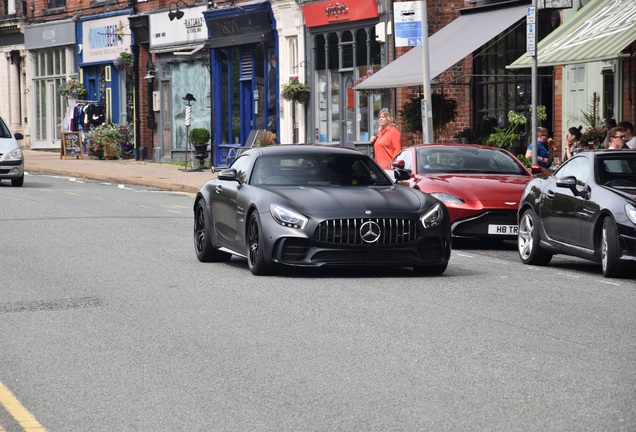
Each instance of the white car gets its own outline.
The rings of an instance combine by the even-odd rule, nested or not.
[[[13,186],[21,187],[24,182],[24,158],[23,153],[17,141],[23,139],[23,135],[20,133],[13,134],[9,127],[2,117],[0,117],[0,181],[6,179],[10,179]]]

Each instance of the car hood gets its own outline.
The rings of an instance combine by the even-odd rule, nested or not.
[[[623,187],[619,188],[613,187],[609,187],[613,192],[619,195],[625,199],[631,202],[635,202],[636,200],[636,188],[629,188]]]
[[[428,193],[440,192],[450,194],[461,198],[468,202],[509,202],[514,201],[519,202],[527,184],[534,178],[530,176],[508,175],[451,174],[442,174],[438,175],[427,175],[419,178],[418,185],[421,190]]]
[[[0,138],[0,153],[4,154],[9,152],[19,147],[15,139],[11,138]]]
[[[389,212],[394,217],[396,212],[418,212],[436,202],[434,198],[413,189],[406,187],[395,185],[394,186],[372,187],[347,186],[293,187],[283,187],[267,188],[273,193],[279,196],[284,202],[278,202],[306,214],[317,215],[321,214],[326,216],[336,214],[346,217],[356,217],[352,215],[364,215],[367,210],[377,217],[382,217]]]

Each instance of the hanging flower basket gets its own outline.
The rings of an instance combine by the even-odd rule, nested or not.
[[[355,87],[359,84],[360,84],[373,75],[373,71],[368,69],[366,75],[362,76],[354,81],[354,89],[358,92],[363,95],[369,95],[379,91],[381,90],[376,89],[355,89]]]
[[[289,82],[283,85],[281,92],[281,96],[286,100],[302,104],[308,103],[310,96],[310,90],[309,86],[304,83],[300,82],[297,76],[291,76]]]
[[[119,70],[129,70],[132,68],[133,64],[133,58],[132,54],[126,51],[123,51],[113,62],[115,67]]]
[[[61,95],[73,99],[81,99],[85,96],[87,92],[83,84],[73,78],[65,83],[59,86],[58,90]]]

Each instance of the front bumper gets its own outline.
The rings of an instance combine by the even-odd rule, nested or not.
[[[24,175],[24,159],[19,160],[0,161],[0,179],[6,179],[19,178]]]
[[[503,234],[489,234],[488,230],[489,225],[510,226],[518,226],[517,215],[517,209],[506,211],[490,211],[482,213],[474,217],[454,221],[451,227],[453,236],[467,238],[516,239],[517,233]]]

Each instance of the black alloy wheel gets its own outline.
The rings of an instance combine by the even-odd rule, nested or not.
[[[196,205],[194,217],[194,246],[197,258],[202,262],[226,262],[230,260],[232,255],[229,253],[221,251],[213,247],[211,242],[210,233],[213,224],[205,222],[211,222],[206,220],[205,203],[202,199]]]
[[[614,277],[618,277],[622,275],[622,271],[620,267],[620,241],[619,241],[617,228],[615,222],[608,216],[603,219],[601,235],[601,258],[602,270],[604,277],[610,278]]]
[[[250,271],[255,275],[269,275],[274,273],[272,266],[267,264],[263,256],[264,251],[263,246],[263,238],[261,221],[257,211],[253,211],[250,215],[247,230],[248,228],[247,239],[247,260]]]

